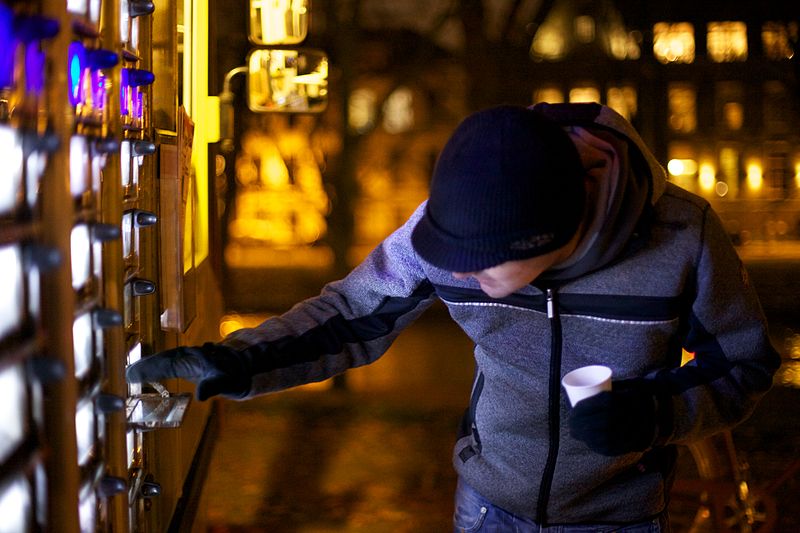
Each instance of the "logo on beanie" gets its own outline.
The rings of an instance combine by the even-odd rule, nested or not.
[[[508,247],[512,250],[527,250],[539,248],[552,242],[555,237],[553,233],[547,233],[530,236],[523,239],[512,242]]]

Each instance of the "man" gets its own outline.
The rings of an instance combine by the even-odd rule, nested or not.
[[[349,368],[372,362],[437,298],[443,300],[453,318],[475,342],[476,373],[470,402],[452,458],[459,476],[454,531],[547,531],[549,526],[564,526],[558,531],[667,531],[666,507],[675,461],[675,445],[704,437],[743,421],[769,387],[780,360],[767,338],[766,325],[753,288],[715,213],[704,200],[666,182],[666,175],[630,124],[609,108],[594,104],[539,105],[531,109],[503,105],[473,114],[458,126],[437,160],[428,201],[344,279],[327,285],[321,294],[254,328],[236,332],[220,343],[172,350],[146,358],[128,368],[129,381],[151,381],[176,376],[196,381],[200,400],[217,394],[243,398],[330,377]],[[570,369],[600,363],[613,369],[613,389],[570,406],[559,382]],[[696,355],[691,363],[681,366],[682,348]]]

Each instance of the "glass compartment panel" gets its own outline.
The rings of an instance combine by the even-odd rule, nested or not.
[[[71,252],[72,284],[74,289],[77,290],[84,286],[88,281],[91,273],[90,266],[90,259],[91,245],[89,227],[85,224],[79,224],[72,228],[71,237]]]
[[[22,441],[25,435],[26,405],[26,390],[23,371],[16,365],[0,370],[0,461],[4,461],[16,448]],[[5,516],[0,513],[0,517]]]
[[[19,245],[0,246],[0,275],[4,281],[0,299],[0,338],[19,328],[23,318],[23,296],[24,292],[22,259]]]
[[[81,403],[78,407],[75,420],[76,428],[76,437],[78,453],[78,460],[79,464],[85,464],[91,455],[95,440],[95,415],[93,402],[88,399]]]
[[[73,339],[75,362],[75,374],[78,379],[83,378],[89,371],[91,367],[93,358],[92,325],[91,313],[85,313],[76,319],[73,325]]]
[[[73,197],[77,197],[84,193],[88,187],[88,178],[90,166],[87,140],[84,136],[74,135],[70,141],[70,192]]]
[[[23,163],[23,153],[20,135],[13,129],[6,126],[0,125],[0,160],[2,164],[0,168],[0,213],[5,213],[13,210],[20,195]]]
[[[0,519],[0,533],[18,533],[27,531],[31,531],[32,526],[31,511],[32,509],[30,484],[26,478],[20,475],[7,484],[0,486]]]

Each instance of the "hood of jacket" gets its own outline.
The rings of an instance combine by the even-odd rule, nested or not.
[[[666,173],[634,128],[625,118],[609,107],[594,103],[578,104],[554,104],[542,103],[535,105],[532,109],[559,123],[567,132],[575,143],[587,173],[587,189],[590,193],[590,201],[582,239],[569,259],[543,275],[540,279],[546,282],[570,280],[603,267],[621,257],[639,233],[644,230],[650,209],[661,196],[666,188]]]

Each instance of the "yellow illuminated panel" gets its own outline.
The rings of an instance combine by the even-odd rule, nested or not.
[[[653,35],[654,33],[653,49],[655,57],[662,63],[693,63],[695,55],[695,48],[694,29],[692,24],[687,22],[675,23],[670,23],[663,22],[654,24]]]

